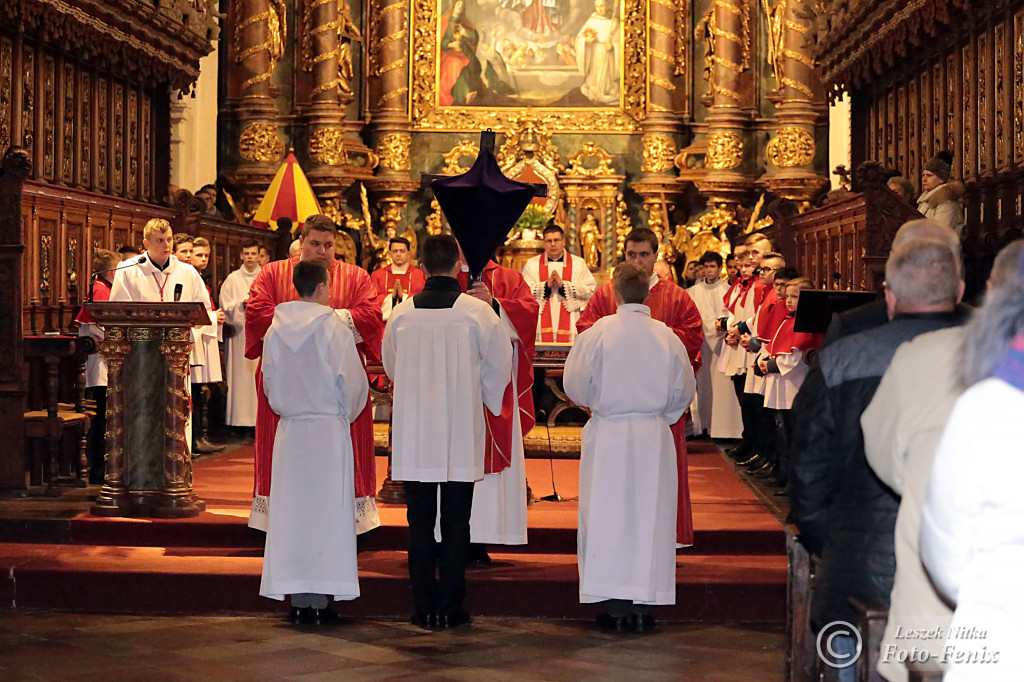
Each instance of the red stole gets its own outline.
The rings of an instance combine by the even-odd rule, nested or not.
[[[387,296],[391,295],[394,289],[395,281],[400,282],[406,298],[421,292],[425,283],[425,279],[419,268],[411,265],[404,274],[397,274],[392,271],[393,266],[389,265],[380,268],[372,273],[371,280],[375,287],[378,295],[377,299],[378,305],[382,305]]]
[[[559,302],[562,307],[557,331],[553,329],[553,316],[551,310],[555,291],[544,303],[544,310],[541,316],[541,341],[546,342],[568,343],[571,339],[570,326],[570,314],[563,304]],[[564,262],[561,279],[571,281],[572,275],[572,256],[566,251],[563,256]],[[549,275],[546,253],[541,255],[539,269],[539,279],[546,283]]]
[[[793,349],[805,351],[819,347],[824,337],[822,334],[798,333],[794,331],[795,314],[787,311],[787,315],[782,321],[767,347],[768,352],[771,357],[792,353]]]
[[[515,409],[519,410],[522,437],[526,435],[535,425],[532,390],[534,377],[532,363],[534,352],[539,305],[519,272],[489,262],[483,273],[482,281],[510,320],[520,338],[516,346],[515,372],[518,396],[514,396],[511,381],[506,389],[503,399],[501,414],[496,417],[486,410],[487,438],[485,449],[485,474],[499,473],[510,466]],[[459,272],[458,279],[464,292],[467,288],[468,272]]]

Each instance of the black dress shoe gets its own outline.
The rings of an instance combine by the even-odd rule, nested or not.
[[[734,459],[739,460],[748,458],[752,453],[753,455],[751,448],[745,444],[741,444],[740,446],[727,450],[727,454]]]
[[[493,562],[487,551],[487,546],[483,544],[477,544],[475,543],[470,545],[470,552],[467,561],[467,566],[488,566]]]
[[[312,623],[312,609],[309,607],[291,607],[289,614],[289,620],[292,625],[297,625]]]
[[[603,629],[614,632],[627,632],[630,618],[624,616],[613,616],[606,612],[599,614],[594,621]]]
[[[205,438],[202,438],[196,441],[192,449],[192,452],[198,454],[212,454],[221,452],[225,450],[225,446],[215,445]]]
[[[632,618],[632,628],[636,633],[644,634],[654,632],[656,628],[656,623],[654,618],[648,614],[634,614]]]
[[[774,464],[770,463],[752,473],[752,477],[759,479],[766,480],[774,476],[776,471]]]
[[[338,615],[328,607],[321,609],[311,608],[311,623],[315,625],[323,625],[338,621]]]
[[[440,614],[437,617],[437,629],[451,629],[471,623],[473,619],[464,611],[460,611],[451,615]]]
[[[423,629],[432,630],[437,627],[437,616],[432,613],[416,613],[411,619],[411,623]]]
[[[739,467],[743,467],[756,468],[762,466],[766,460],[758,454],[754,454],[753,456],[746,460],[737,463]]]

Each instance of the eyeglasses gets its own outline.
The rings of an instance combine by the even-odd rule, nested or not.
[[[760,270],[761,273],[768,273],[773,272],[778,270],[778,268],[765,267],[761,267]]]

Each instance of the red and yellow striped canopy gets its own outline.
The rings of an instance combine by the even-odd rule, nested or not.
[[[293,153],[289,153],[270,185],[252,220],[252,225],[258,227],[268,227],[273,230],[278,230],[277,219],[286,216],[292,220],[294,228],[299,228],[307,217],[321,212],[317,199],[307,179]]]

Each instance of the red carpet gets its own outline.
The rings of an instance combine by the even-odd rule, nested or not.
[[[82,515],[69,519],[28,520],[4,524],[6,544],[0,544],[0,568],[12,578],[0,586],[0,600],[21,607],[167,612],[278,611],[282,606],[258,596],[263,534],[246,526],[252,483],[252,448],[245,447],[196,463],[196,491],[207,503],[207,511],[192,520],[110,519]],[[690,457],[689,469],[696,535],[694,547],[679,551],[677,606],[662,609],[664,618],[692,621],[784,621],[786,566],[783,530],[711,446],[696,446]],[[479,615],[589,617],[594,607],[581,607],[577,600],[576,533],[576,502],[535,502],[528,514],[530,543],[524,547],[492,548],[493,566],[469,571],[469,609]],[[404,550],[406,539],[404,507],[380,505],[382,527],[360,538],[361,598],[338,609],[346,614],[371,616],[402,616],[411,606]],[[578,461],[554,461],[555,486],[564,498],[578,494]],[[551,470],[546,460],[527,460],[527,476],[535,497],[551,493]],[[378,481],[386,475],[386,460],[378,457]]]

